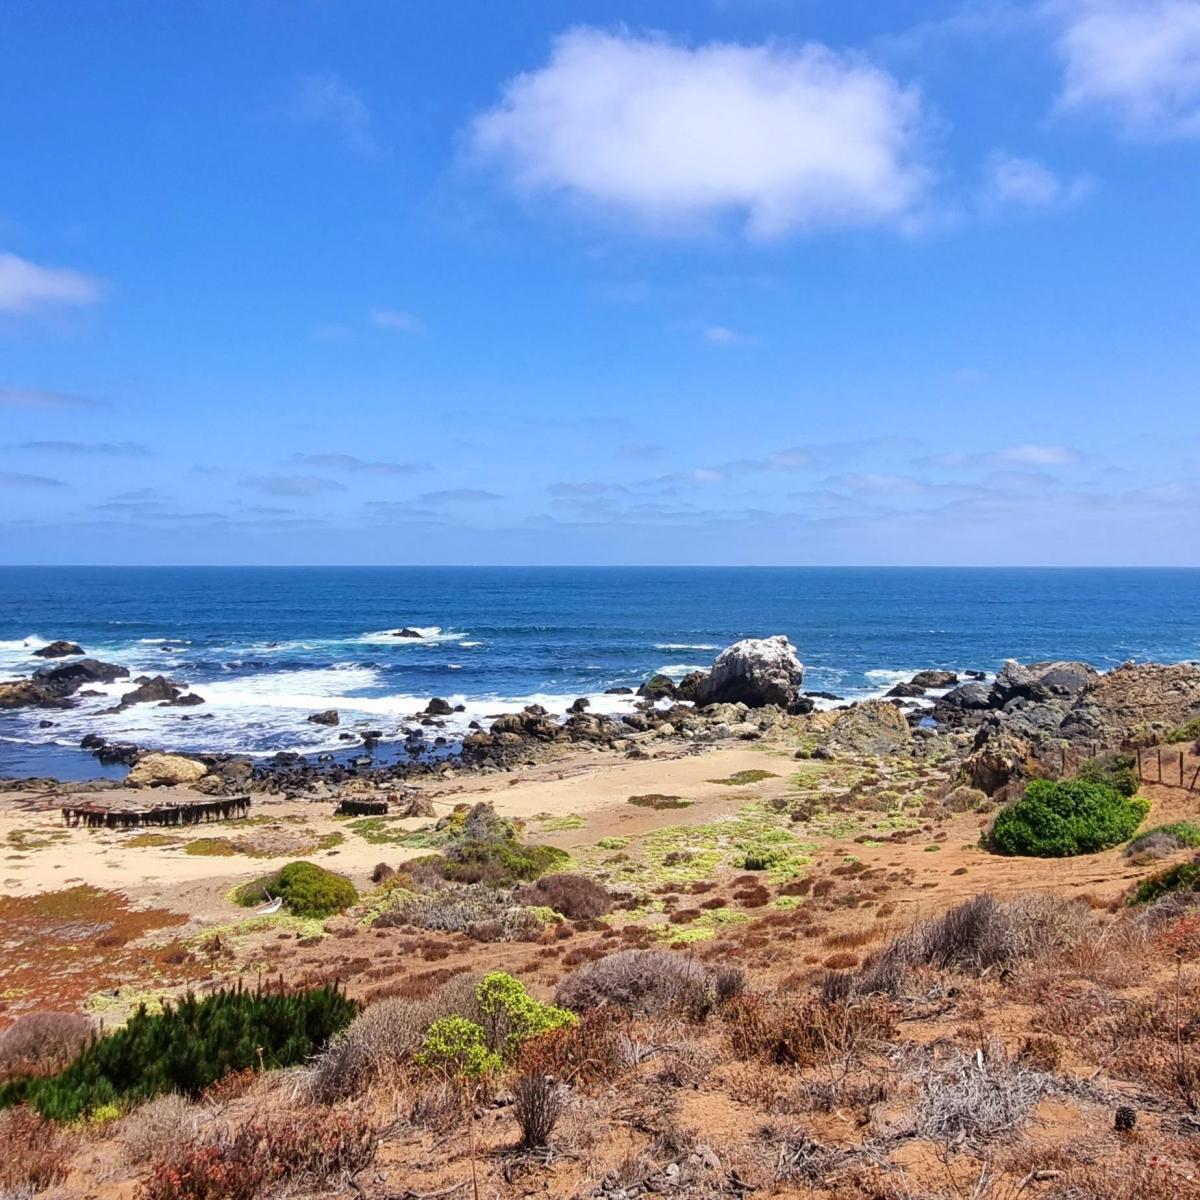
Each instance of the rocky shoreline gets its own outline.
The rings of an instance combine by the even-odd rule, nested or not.
[[[859,752],[956,759],[963,782],[992,796],[1027,776],[1063,770],[1068,760],[1156,744],[1200,713],[1200,663],[1127,663],[1104,674],[1084,662],[1006,663],[990,684],[982,671],[923,670],[891,688],[883,698],[818,710],[816,700],[838,701],[839,697],[803,692],[804,669],[795,648],[783,635],[738,642],[719,653],[709,671],[696,671],[677,681],[655,674],[637,690],[633,711],[616,714],[593,712],[587,698],[576,699],[561,718],[539,705],[497,715],[486,724],[475,720],[460,738],[448,733],[446,719],[463,710],[436,696],[387,740],[403,747],[403,758],[382,765],[375,759],[385,731],[364,728],[338,734],[348,744],[344,754],[282,752],[264,760],[235,754],[189,755],[86,735],[79,744],[102,764],[130,766],[125,781],[96,781],[89,787],[148,787],[183,784],[213,796],[262,791],[293,793],[364,778],[379,786],[450,772],[508,772],[573,749],[643,758],[668,750],[677,754],[732,740],[757,741],[785,732],[801,736],[807,758]],[[93,685],[130,679],[131,687],[107,713],[140,704],[193,708],[206,702],[185,684],[159,676],[131,678],[128,668],[87,657],[77,643],[54,641],[38,656],[59,660],[22,679],[0,682],[0,709],[69,707]],[[326,709],[307,718],[318,725],[339,725],[339,712]]]

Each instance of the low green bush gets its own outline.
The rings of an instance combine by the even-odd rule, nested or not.
[[[1200,713],[1187,722],[1173,730],[1166,737],[1166,741],[1173,744],[1200,740]]]
[[[1083,761],[1076,774],[1076,778],[1088,782],[1108,784],[1124,796],[1131,797],[1138,791],[1139,781],[1135,756],[1121,753],[1109,753]]]
[[[108,1105],[124,1107],[162,1093],[177,1092],[194,1098],[227,1073],[248,1068],[286,1067],[306,1061],[355,1016],[359,1006],[333,985],[296,993],[260,990],[226,989],[200,998],[190,995],[152,1015],[142,1006],[123,1028],[90,1043],[70,1065],[56,1075],[18,1078],[0,1086],[0,1108],[26,1102],[45,1117],[69,1121]]]
[[[1100,851],[1129,840],[1149,810],[1149,801],[1139,796],[1126,797],[1110,785],[1077,778],[1067,781],[1033,780],[1027,784],[1024,795],[997,815],[988,840],[991,849],[1004,854],[1043,857],[1063,857]]]
[[[1200,859],[1177,865],[1164,871],[1148,877],[1138,884],[1129,900],[1131,905],[1142,905],[1151,903],[1169,894],[1181,892],[1200,892]]]
[[[282,897],[286,908],[297,917],[318,919],[338,914],[359,901],[358,892],[350,880],[311,863],[299,861],[288,864],[280,870],[238,887],[233,896],[236,903],[246,908],[265,904],[271,897]]]
[[[437,1019],[430,1025],[414,1061],[420,1066],[435,1073],[452,1077],[474,1078],[497,1071],[515,1058],[523,1044],[530,1039],[577,1024],[579,1018],[570,1011],[533,999],[519,980],[504,972],[495,971],[484,976],[474,989],[480,1022],[461,1015],[451,1015]]]
[[[1139,834],[1129,843],[1124,852],[1127,858],[1135,859],[1142,855],[1162,857],[1181,849],[1200,847],[1200,824],[1187,821],[1180,821],[1154,827]]]

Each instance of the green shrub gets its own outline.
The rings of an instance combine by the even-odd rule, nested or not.
[[[524,845],[516,842],[468,839],[458,842],[449,847],[444,854],[432,856],[418,861],[429,865],[443,878],[453,882],[473,884],[481,883],[500,888],[513,886],[519,883],[531,881],[552,870],[560,868],[571,860],[564,850],[541,844]]]
[[[19,1078],[0,1087],[0,1107],[26,1102],[46,1117],[69,1121],[108,1105],[126,1106],[165,1092],[176,1092],[193,1097],[227,1074],[241,1069],[291,1066],[307,1060],[336,1032],[351,1022],[359,1007],[336,987],[324,986],[293,994],[227,988],[199,999],[189,994],[176,1004],[165,1003],[161,1012],[149,1014],[143,1005],[122,1029],[90,1043],[68,1068],[53,1076]]]
[[[577,1024],[578,1019],[573,1012],[534,1000],[520,981],[506,972],[490,972],[475,987],[475,997],[481,1019],[479,1023],[459,1014],[440,1018],[431,1024],[414,1059],[419,1066],[447,1076],[473,1078],[497,1071],[515,1058],[523,1043],[529,1039]]]
[[[1064,857],[1103,850],[1126,840],[1134,833],[1149,809],[1149,801],[1139,796],[1126,797],[1110,785],[1076,778],[1068,781],[1033,780],[1029,782],[1023,796],[998,814],[991,830],[990,846],[999,853],[1042,857]]]
[[[234,893],[234,901],[241,906],[251,907],[266,903],[270,897],[282,897],[286,908],[295,916],[303,918],[322,918],[338,914],[359,901],[358,892],[350,880],[311,863],[298,861],[286,865],[278,871],[241,886]]]
[[[1197,714],[1184,724],[1171,731],[1166,737],[1166,741],[1171,744],[1200,740],[1200,714]]]
[[[635,806],[661,810],[680,809],[690,807],[693,802],[680,796],[655,793],[628,796],[628,803]]]
[[[1180,864],[1154,875],[1148,877],[1139,883],[1129,901],[1132,905],[1141,905],[1153,902],[1168,894],[1187,891],[1200,892],[1200,859],[1191,862]]]
[[[503,1066],[500,1055],[488,1049],[483,1027],[465,1017],[449,1016],[434,1021],[425,1035],[421,1050],[415,1055],[415,1062],[422,1067],[446,1075],[474,1078],[497,1071]]]
[[[1141,833],[1128,844],[1124,852],[1125,857],[1130,859],[1164,857],[1181,849],[1200,847],[1200,824],[1187,821],[1180,821],[1155,827]]]
[[[476,987],[476,997],[483,1015],[489,1043],[507,1058],[511,1058],[526,1039],[576,1024],[578,1019],[573,1012],[534,1000],[521,982],[505,972],[497,972],[487,974]]]
[[[1087,782],[1108,784],[1125,797],[1132,797],[1138,792],[1139,782],[1135,756],[1121,753],[1109,753],[1086,760],[1081,764],[1076,774],[1076,778]]]

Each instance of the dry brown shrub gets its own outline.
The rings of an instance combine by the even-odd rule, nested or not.
[[[612,911],[613,901],[609,893],[596,882],[584,876],[568,873],[557,873],[543,876],[534,882],[518,889],[513,895],[513,904],[549,907],[571,920],[576,920],[601,917]]]
[[[838,1058],[853,1061],[895,1039],[897,1010],[886,998],[875,996],[833,1001],[747,994],[736,998],[725,1010],[727,1035],[732,1054],[739,1059],[761,1059],[775,1064],[809,1067]]]
[[[372,1085],[403,1077],[413,1055],[432,1022],[442,1017],[459,1015],[478,1020],[478,1006],[475,996],[477,977],[463,974],[454,977],[427,997],[418,999],[394,997],[370,1005],[341,1033],[335,1037],[307,1071],[305,1082],[308,1093],[313,1099],[326,1103],[363,1092]]]
[[[75,1057],[95,1032],[91,1019],[79,1014],[55,1012],[33,1012],[21,1016],[0,1034],[0,1078],[25,1074],[50,1074],[62,1069]]]
[[[31,1195],[66,1179],[72,1152],[69,1141],[59,1126],[23,1108],[0,1112],[0,1195],[18,1198]]]
[[[621,1075],[630,1065],[626,1029],[620,1013],[612,1008],[598,1008],[585,1012],[577,1024],[552,1031],[527,1042],[521,1048],[518,1064],[523,1073],[552,1075],[575,1086],[585,1086],[594,1082],[609,1082]]]
[[[121,1120],[118,1135],[127,1161],[134,1164],[144,1163],[162,1155],[164,1147],[197,1141],[201,1131],[213,1118],[213,1109],[189,1100],[175,1093],[170,1093],[153,1098],[134,1110]]]
[[[681,954],[658,950],[622,950],[579,968],[560,981],[554,1003],[581,1012],[608,1004],[632,1012],[650,1013],[674,1010],[699,1018],[740,991],[744,982],[741,972],[735,968],[716,970]]]

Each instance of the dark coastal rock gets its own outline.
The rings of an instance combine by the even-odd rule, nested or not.
[[[562,726],[540,705],[530,705],[520,712],[503,714],[493,720],[490,732],[501,744],[512,745],[522,740],[552,741],[565,739],[566,735]]]
[[[694,671],[684,676],[676,686],[675,695],[676,699],[695,703],[708,673],[701,671]]]
[[[957,673],[951,671],[936,669],[928,669],[916,673],[909,682],[913,685],[929,689],[939,689],[952,687],[960,681]]]
[[[130,676],[127,668],[89,658],[84,658],[77,661],[56,666],[39,668],[32,677],[39,682],[59,688],[65,689],[64,694],[68,694],[87,684],[96,683],[108,684]]]
[[[631,695],[636,693],[634,688],[626,686],[622,686],[606,689],[604,695]]]
[[[582,714],[590,705],[590,701],[585,697],[579,697],[572,702],[567,711],[571,714]]]
[[[953,728],[979,720],[989,711],[991,706],[990,689],[982,683],[967,683],[954,688],[936,700],[930,716],[939,724]]]
[[[422,639],[424,635],[417,630],[409,627],[405,627],[393,633],[392,636],[399,638],[414,639]]]
[[[1098,681],[1101,674],[1089,664],[1077,661],[1053,661],[1030,664],[1029,670],[1037,679],[1038,683],[1052,695],[1060,697],[1077,697]]]
[[[314,713],[307,716],[306,720],[311,723],[326,726],[335,726],[339,724],[340,720],[339,712],[335,708]]]
[[[717,703],[743,703],[754,708],[772,705],[790,709],[800,698],[803,679],[803,667],[786,635],[777,635],[762,639],[746,639],[730,646],[718,655],[711,670],[697,689],[696,702],[701,705]]]
[[[89,733],[82,738],[79,744],[82,749],[94,750],[102,747],[105,743],[105,739],[97,734]]]
[[[449,702],[442,698],[438,697],[434,697],[428,703],[424,710],[424,714],[439,716],[451,715],[454,711],[454,708]]]
[[[121,696],[119,706],[123,709],[139,703],[146,703],[156,701],[175,702],[180,696],[182,691],[164,676],[160,675],[139,682],[139,686]]]
[[[822,699],[832,701],[843,701],[845,698],[837,694],[826,691],[806,691],[802,694],[807,698],[818,699]]]
[[[907,683],[901,682],[894,685],[885,695],[890,698],[900,698],[919,697],[925,695],[925,686],[914,683]]]
[[[55,640],[46,646],[34,651],[33,656],[48,659],[54,659],[71,656],[80,656],[86,652],[76,643],[63,640]]]
[[[676,686],[673,680],[663,674],[659,673],[654,675],[638,688],[637,695],[653,700],[676,697]]]
[[[110,683],[129,674],[126,668],[86,658],[72,662],[40,668],[29,678],[0,682],[0,709],[13,709],[32,706],[53,707],[66,707],[70,702],[70,698],[83,686],[90,683]]]

